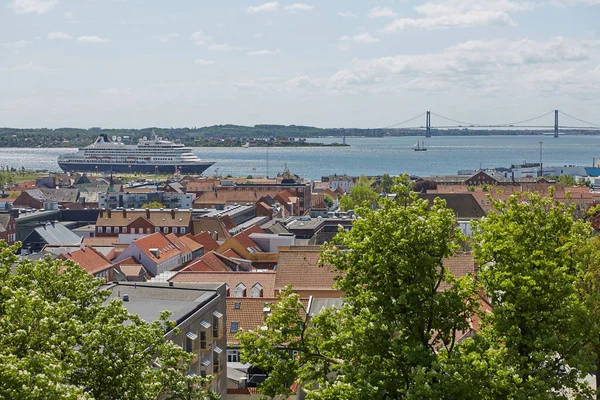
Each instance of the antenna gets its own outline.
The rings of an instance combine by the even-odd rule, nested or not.
[[[267,180],[269,176],[269,155],[268,148],[269,150],[269,145],[267,142],[266,155],[266,176]]]

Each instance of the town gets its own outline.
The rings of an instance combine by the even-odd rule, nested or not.
[[[10,245],[20,241],[19,257],[35,261],[49,257],[56,260],[71,260],[90,275],[103,279],[112,297],[119,297],[130,311],[148,320],[156,320],[163,310],[172,311],[178,329],[167,332],[163,339],[179,344],[187,351],[198,355],[189,370],[201,377],[214,375],[210,388],[224,399],[258,398],[257,388],[268,377],[267,372],[241,360],[238,332],[260,329],[280,295],[289,287],[299,298],[306,316],[315,316],[324,308],[341,306],[345,294],[335,283],[337,273],[332,267],[319,263],[322,246],[332,241],[339,231],[349,231],[360,217],[353,209],[366,199],[374,205],[379,197],[396,198],[393,188],[395,178],[388,175],[374,177],[338,175],[323,176],[319,182],[293,175],[286,167],[276,178],[176,176],[161,179],[101,174],[51,173],[33,180],[5,184],[0,201],[0,238]],[[467,238],[473,231],[472,225],[489,214],[495,200],[507,200],[514,193],[547,193],[552,186],[555,200],[574,205],[581,218],[593,206],[600,203],[600,192],[594,191],[595,178],[565,175],[549,168],[540,176],[539,164],[514,166],[510,174],[500,171],[471,171],[468,175],[409,177],[418,197],[433,203],[435,198],[442,198],[454,214],[456,225]],[[450,272],[456,277],[478,274],[478,268],[468,245],[443,262]],[[565,166],[562,173],[587,173],[582,170]],[[461,335],[468,338],[477,328],[473,325]],[[598,169],[588,167],[587,172],[593,175]]]

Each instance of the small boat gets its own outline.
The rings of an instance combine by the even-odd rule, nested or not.
[[[422,141],[422,146],[420,146],[418,141],[417,140],[416,147],[414,147],[414,151],[427,151],[427,148],[425,148],[424,143],[424,141]]]

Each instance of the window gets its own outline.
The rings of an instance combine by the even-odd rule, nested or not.
[[[115,227],[114,229],[114,233],[118,234],[120,230],[120,228],[119,227]]]
[[[240,362],[239,355],[239,351],[237,350],[227,350],[227,360],[229,363],[234,362]]]
[[[239,325],[238,322],[234,321],[235,322],[231,322],[230,331],[232,333],[237,333]]]
[[[185,227],[181,227],[180,229],[180,233],[183,234],[187,233],[186,232],[186,228]]]
[[[202,377],[206,377],[207,375],[207,370],[208,372],[211,364],[211,361],[209,360],[203,360],[200,366],[200,376]]]
[[[103,228],[101,227],[97,227],[97,231],[98,233],[102,233],[103,232]]]
[[[123,227],[122,230],[123,233],[127,233],[128,229],[127,227]]]
[[[186,335],[186,344],[185,348],[187,352],[194,353],[196,353],[198,349],[198,335],[197,335],[193,332],[188,332]]]
[[[160,232],[160,228],[159,227],[155,227],[155,232]]]
[[[213,312],[213,339],[221,339],[222,335],[223,325],[223,314],[222,314],[217,311]]]
[[[138,228],[138,232],[139,234],[143,234],[144,233],[143,228]],[[135,229],[134,227],[133,229]]]
[[[259,283],[257,283],[251,288],[250,293],[250,297],[263,297],[263,288],[261,284]]]
[[[233,297],[245,297],[246,295],[246,287],[243,283],[239,283],[235,288],[233,291]]]
[[[218,347],[214,347],[216,348],[213,351],[213,373],[215,374],[219,374],[222,370],[222,362],[221,364],[222,351],[223,350]]]
[[[206,350],[210,347],[209,344],[209,337],[211,324],[203,320],[200,324],[200,349],[202,350]]]
[[[234,305],[234,309],[241,309],[241,302],[235,302]]]
[[[163,233],[168,233],[168,229],[169,231],[168,227],[163,227]]]
[[[106,227],[106,233],[112,233],[112,228],[110,227]]]
[[[178,234],[176,233],[178,233],[178,229],[177,227],[173,227],[172,229],[172,233]]]

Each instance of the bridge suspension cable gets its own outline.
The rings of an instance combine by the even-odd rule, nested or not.
[[[570,115],[566,113],[559,110],[559,113],[565,116],[573,119],[583,123],[591,126],[600,127],[600,124],[596,124],[591,122],[586,121]]]
[[[388,129],[400,126],[401,125],[403,125],[409,122],[411,122],[419,118],[421,118],[426,114],[424,113],[420,113],[420,114],[416,116],[402,122],[388,126],[379,129]]]
[[[443,119],[459,124],[463,125],[478,126],[484,126],[481,124],[473,123],[461,121],[446,117],[436,113],[432,112],[431,113],[431,114]]]
[[[533,118],[528,119],[520,121],[510,123],[502,125],[504,126],[517,125],[525,123],[541,118],[549,115],[554,113],[554,110],[551,110],[551,111]]]

